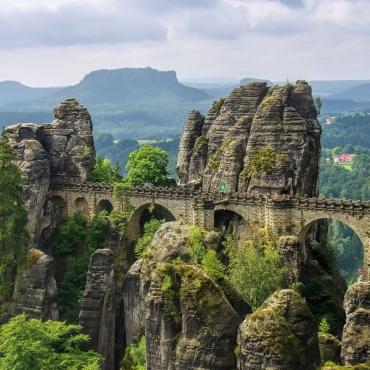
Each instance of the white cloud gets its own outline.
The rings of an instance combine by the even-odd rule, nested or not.
[[[77,82],[86,73],[93,69],[132,66],[150,66],[166,69],[176,69],[183,78],[216,76],[240,78],[249,75],[273,79],[298,78],[368,78],[370,30],[370,1],[366,0],[52,0],[0,0],[1,11],[0,16],[0,80],[11,78],[34,84],[57,84]]]

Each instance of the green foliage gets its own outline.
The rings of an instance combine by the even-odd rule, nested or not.
[[[328,322],[330,331],[334,333],[340,327],[340,314],[338,311],[337,299],[329,282],[319,275],[309,276],[309,280],[305,282],[301,291],[303,296],[304,296],[318,326],[323,318]]]
[[[104,248],[105,246],[106,237],[109,227],[109,221],[108,216],[106,212],[101,212],[95,217],[91,220],[88,228],[86,236],[86,252],[91,255],[97,248]]]
[[[219,259],[215,250],[208,250],[203,257],[201,262],[201,266],[204,271],[210,276],[215,279],[216,279],[220,278],[224,276],[226,271],[225,267]]]
[[[181,277],[178,270],[178,265],[174,262],[168,262],[163,266],[158,269],[158,273],[160,276],[161,281],[160,284],[160,289],[163,294],[164,301],[167,314],[170,315],[177,324],[181,324],[180,294],[180,287]]]
[[[34,319],[29,319],[24,315],[20,315],[12,318],[7,324],[0,327],[0,370],[29,370],[33,369],[42,370],[100,370],[101,356],[93,351],[83,351],[80,346],[84,344],[89,340],[88,336],[79,333],[79,327],[75,325],[67,325],[63,322],[53,321],[48,321],[44,322]]]
[[[83,148],[83,156],[87,157],[91,155],[91,149],[90,147],[85,145]]]
[[[280,266],[281,262],[281,257],[278,251],[270,246],[270,242],[268,238],[258,237],[248,241],[242,247],[238,247],[229,235],[224,243],[225,251],[229,259],[229,264],[227,270],[228,278],[233,286],[243,298],[247,302],[255,309],[261,305],[274,291],[282,287],[285,281],[286,274],[286,270]]]
[[[268,173],[282,163],[285,159],[285,155],[279,152],[275,149],[270,147],[265,147],[257,150],[251,159],[250,164],[244,171],[242,175],[251,175],[254,173],[260,175]]]
[[[63,277],[63,279],[59,285],[58,290],[60,316],[61,320],[64,320],[70,323],[77,323],[80,309],[80,302],[84,288],[86,283],[86,279],[89,262],[89,255],[85,255],[77,257],[72,256],[68,258],[67,264],[67,268]]]
[[[14,163],[15,158],[7,139],[4,134],[0,138],[0,305],[11,297],[15,272],[17,265],[22,262],[26,254],[28,240],[28,236],[25,227],[27,223],[27,214],[22,196],[22,189],[21,174],[19,169]]]
[[[143,235],[139,238],[135,246],[135,252],[138,258],[142,258],[147,250],[155,234],[159,229],[164,222],[164,220],[159,220],[154,218],[145,223],[144,227],[144,231]]]
[[[146,343],[145,336],[142,336],[138,344],[134,344],[130,345],[125,349],[125,353],[121,365],[121,370],[146,370]]]
[[[206,246],[205,248],[203,237],[204,239],[204,232],[199,227],[195,226],[191,226],[188,237],[189,239],[189,252],[191,259],[194,264],[200,265],[206,253]]]
[[[91,254],[97,249],[105,247],[106,237],[109,227],[109,216],[104,212],[100,213],[88,224],[86,218],[80,210],[74,216],[67,218],[61,226],[59,232],[55,246],[55,250],[58,254],[69,257],[66,259],[67,265],[62,281],[60,282],[58,291],[59,297],[60,315],[62,320],[73,323],[78,322],[78,317],[80,306],[80,301],[86,281],[86,277]]]
[[[319,332],[325,333],[329,333],[330,329],[330,325],[326,317],[324,317],[320,320],[318,328]]]
[[[360,239],[352,229],[338,221],[333,220],[329,224],[327,243],[329,249],[333,252],[335,259],[337,268],[341,275],[346,281],[348,286],[358,280],[359,270],[363,267],[364,255],[364,247]]]
[[[130,153],[126,167],[127,174],[124,181],[131,186],[141,185],[164,186],[168,185],[172,183],[168,177],[167,164],[168,166],[168,154],[162,149],[148,144],[144,144],[138,149]]]
[[[73,216],[66,219],[61,226],[56,240],[55,247],[55,252],[61,255],[65,255],[70,254],[78,248],[82,244],[86,237],[87,223],[87,218],[81,210],[78,210]]]
[[[101,157],[97,157],[94,168],[88,173],[88,181],[97,182],[113,183],[117,182],[121,180],[121,176],[119,172],[119,166],[117,162],[115,167],[112,167],[109,159]]]
[[[318,98],[315,98],[315,104],[318,116],[320,116],[322,107],[322,101],[320,97],[316,97]]]
[[[335,363],[330,361],[326,361],[322,367],[321,366],[321,370],[369,370],[370,366],[370,363],[364,363],[351,366],[344,366],[336,364]]]

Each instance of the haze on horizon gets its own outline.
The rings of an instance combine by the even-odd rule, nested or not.
[[[308,80],[355,79],[369,79],[370,51],[370,1],[366,0],[52,0],[0,0],[1,11],[0,16],[0,80],[16,80],[31,86],[59,86],[77,83],[87,73],[93,70],[127,67],[144,67],[149,66],[162,70],[176,70],[180,80],[214,79],[219,80],[238,80],[244,77],[264,78],[276,81],[293,80],[303,78]]]

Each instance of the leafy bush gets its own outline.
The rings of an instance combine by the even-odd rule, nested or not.
[[[326,317],[323,317],[320,321],[318,328],[319,332],[326,333],[328,333],[330,330],[330,325]]]
[[[203,239],[204,235],[203,231],[198,227],[193,225],[190,229],[188,239],[189,237],[189,253],[193,263],[199,265],[200,265],[206,253],[206,250]]]
[[[49,370],[67,370],[71,369],[80,370],[100,370],[101,356],[93,351],[85,351],[81,349],[81,345],[85,344],[89,340],[88,336],[79,333],[79,327],[75,325],[67,325],[63,322],[55,321],[48,321],[44,322],[34,319],[29,319],[24,315],[20,315],[13,318],[6,324],[0,327],[0,370],[26,370],[30,369]]]
[[[87,221],[86,217],[80,209],[71,217],[67,218],[62,224],[59,231],[56,241],[55,246],[55,250],[57,254],[64,255],[70,254],[74,251],[82,244],[86,237]]]
[[[105,212],[101,212],[95,217],[90,222],[86,236],[86,245],[87,249],[86,252],[91,254],[98,248],[104,248],[107,234],[109,227],[109,221],[108,216]]]
[[[121,366],[121,370],[146,370],[146,343],[145,336],[142,336],[138,344],[133,344],[129,346],[125,349],[125,354]]]
[[[280,288],[284,284],[286,275],[286,270],[280,266],[281,258],[279,252],[260,239],[256,238],[248,241],[240,248],[229,236],[224,243],[225,251],[229,259],[229,264],[227,270],[227,275],[230,282],[243,298],[247,302],[255,309],[261,305],[274,291]]]
[[[89,255],[84,255],[79,257],[69,257],[67,264],[67,268],[63,278],[58,288],[60,316],[61,320],[65,320],[70,323],[77,323],[80,309],[80,302],[85,285],[88,267],[90,258]]]
[[[208,250],[204,256],[203,257],[201,263],[202,268],[207,274],[216,279],[224,276],[226,271],[225,267],[219,259],[215,250]]]
[[[94,166],[92,170],[88,174],[88,180],[94,182],[98,182],[113,183],[117,182],[121,180],[121,176],[119,172],[119,166],[117,162],[115,167],[112,167],[109,159],[101,157],[98,157]]]
[[[151,220],[144,224],[144,233],[138,240],[135,246],[135,252],[138,258],[144,257],[143,256],[147,250],[155,234],[164,222],[164,220],[152,219]]]
[[[269,172],[275,168],[282,163],[285,159],[285,155],[279,152],[275,149],[271,147],[265,147],[257,150],[251,159],[249,167],[243,171],[243,175],[251,176],[255,172],[258,176]]]
[[[61,319],[71,323],[78,322],[78,316],[80,308],[80,300],[85,286],[88,267],[90,258],[96,249],[104,247],[109,226],[109,217],[103,212],[98,215],[88,224],[84,215],[79,211],[73,217],[66,219],[61,226],[55,247],[56,252],[63,255],[69,254],[67,261],[67,266],[62,280],[59,285],[58,293]]]

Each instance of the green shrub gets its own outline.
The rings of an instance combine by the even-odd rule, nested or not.
[[[146,370],[146,343],[145,336],[142,336],[138,344],[133,344],[129,346],[125,349],[125,353],[121,365],[121,370]]]
[[[229,236],[224,243],[225,251],[229,259],[229,264],[227,270],[227,277],[233,286],[243,298],[247,302],[255,309],[261,305],[274,291],[282,287],[285,281],[286,274],[286,270],[280,266],[281,260],[281,256],[277,250],[268,246],[268,242],[261,244],[261,240],[257,238],[247,241],[244,246],[239,247]]]
[[[121,180],[121,176],[119,172],[119,167],[117,163],[115,167],[112,167],[109,159],[101,157],[98,157],[94,166],[92,170],[88,174],[88,180],[94,182],[98,182],[113,183],[117,182]]]
[[[55,248],[54,247],[55,252],[61,255],[65,255],[70,254],[76,250],[84,241],[86,237],[87,223],[87,218],[80,209],[71,217],[67,218],[62,224],[56,239]]]
[[[242,174],[249,176],[255,173],[258,175],[262,175],[268,173],[282,163],[285,159],[285,155],[279,152],[275,149],[271,147],[265,147],[257,150],[251,159],[250,164],[248,168],[242,171]]]
[[[149,246],[155,234],[164,222],[164,220],[152,219],[151,220],[144,224],[144,233],[138,240],[135,246],[135,252],[138,258],[139,258],[143,257]]]
[[[320,320],[318,328],[319,332],[325,333],[329,333],[330,331],[330,325],[326,317],[324,317]]]
[[[188,238],[189,240],[189,252],[191,259],[194,264],[201,265],[202,260],[204,257],[206,253],[206,248],[204,244],[203,237],[204,239],[204,232],[200,228],[196,226],[192,226],[190,229]]]
[[[92,254],[97,248],[104,248],[108,230],[109,230],[109,220],[106,212],[102,212],[95,216],[91,221],[87,230],[86,237],[86,252]]]
[[[80,302],[85,287],[88,268],[90,257],[88,254],[80,257],[69,257],[67,263],[67,268],[63,278],[58,288],[58,292],[60,315],[60,319],[72,323],[78,323],[78,319],[80,308]]]
[[[219,259],[218,260],[217,254],[215,250],[208,250],[202,259],[201,264],[202,269],[211,277],[216,279],[224,276],[225,274],[225,267]]]

